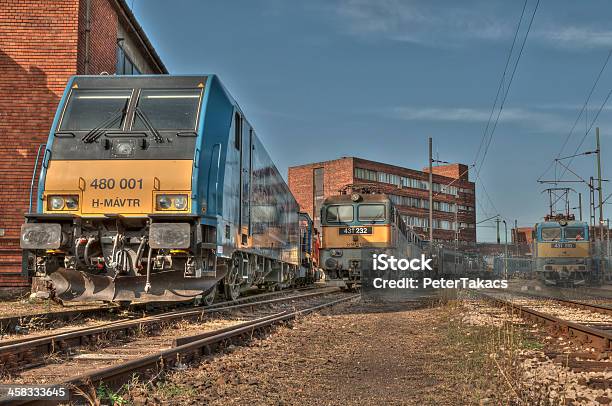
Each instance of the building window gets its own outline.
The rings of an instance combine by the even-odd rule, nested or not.
[[[451,203],[434,201],[433,204],[435,205],[433,206],[434,210],[453,213],[455,212],[455,204]]]
[[[395,204],[401,206],[411,207],[416,208],[425,208],[425,209],[429,208],[429,204],[428,200],[421,199],[407,196],[401,196],[390,194],[389,196],[391,201]]]
[[[313,171],[313,214],[314,219],[315,227],[320,227],[321,221],[320,213],[322,204],[325,198],[324,193],[324,168],[315,168]]]
[[[459,211],[470,212],[474,211],[474,207],[473,206],[459,205],[458,206]]]
[[[382,172],[378,172],[378,181],[382,183],[385,183],[399,186],[399,176]]]
[[[428,222],[429,224],[428,218],[417,217],[411,216],[401,215],[402,218],[406,224],[413,227],[426,228],[428,227]]]
[[[116,75],[136,75],[141,74],[140,70],[136,67],[132,60],[128,57],[123,48],[118,44],[117,47],[117,56]]]
[[[371,181],[376,181],[377,179],[377,175],[376,171],[374,171],[362,168],[355,168],[354,173],[355,177],[358,178]]]

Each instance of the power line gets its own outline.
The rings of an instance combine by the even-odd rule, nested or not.
[[[542,178],[550,169],[561,155],[582,116],[585,112],[589,102],[604,71],[612,55],[612,48],[608,53],[606,58],[602,66],[599,71],[583,105],[574,123],[566,137],[557,155],[556,154],[556,159],[552,161],[542,175],[538,179],[539,182]],[[588,127],[588,122],[585,115],[585,121]],[[589,131],[586,127],[584,131]],[[557,179],[555,172],[555,179]]]
[[[507,71],[508,67],[510,63],[513,52],[520,29],[528,0],[525,0],[519,20],[515,32],[511,46],[507,57],[505,66],[502,74],[494,101],[485,129],[474,160],[474,167],[476,164],[481,150],[487,137],[488,130],[499,98],[500,93],[503,87],[504,81]]]
[[[534,19],[540,3],[540,0],[537,0],[536,6],[535,6],[526,32],[522,42],[520,50],[514,65],[512,73],[510,77],[509,82],[501,102],[499,110],[493,127],[490,134],[489,139],[486,145],[481,162],[480,166],[477,170],[477,174],[481,171],[483,166],[498,123],[506,101],[512,83],[519,63],[524,50],[525,45],[531,29]]]
[[[605,98],[592,121],[589,127],[586,131],[575,151],[574,155],[578,154],[578,152],[582,146],[586,138],[592,129],[600,114],[603,109],[607,103],[609,99],[612,94],[612,87],[607,94]],[[571,157],[567,165],[569,168],[572,162],[574,157]],[[566,172],[567,168],[563,168],[565,169],[559,177],[560,180]]]

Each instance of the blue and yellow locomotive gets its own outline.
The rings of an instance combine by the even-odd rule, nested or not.
[[[28,214],[20,236],[27,270],[58,299],[123,301],[142,300],[183,300],[200,296],[211,302],[218,288],[230,299],[236,299],[242,290],[255,286],[272,289],[292,285],[299,276],[300,265],[306,264],[300,244],[299,208],[292,194],[238,105],[214,74],[195,76],[77,76],[70,79],[59,105],[45,150],[36,199],[36,210]]]
[[[547,216],[544,222],[538,223],[534,226],[533,251],[533,264],[537,278],[543,281],[546,285],[565,286],[574,286],[583,285],[593,280],[595,268],[592,257],[592,248],[590,240],[588,223],[562,217],[558,218]]]

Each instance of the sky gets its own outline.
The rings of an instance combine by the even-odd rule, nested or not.
[[[406,0],[223,0],[127,0],[155,47],[171,73],[216,73],[235,97],[282,174],[286,177],[288,167],[350,155],[416,169],[427,166],[427,137],[433,137],[435,157],[443,161],[473,164],[469,178],[477,184],[477,222],[500,213],[510,224],[533,225],[548,212],[548,199],[537,181],[558,178],[563,167],[553,163],[554,158],[595,150],[595,127],[600,126],[603,176],[607,180],[612,172],[612,106],[604,103],[612,88],[612,61],[606,65],[582,115],[578,116],[612,48],[612,3],[602,0],[575,1],[540,0],[522,52],[518,52],[538,0],[527,0],[522,19],[523,0],[412,1]],[[486,129],[519,20],[520,26],[501,94],[508,92],[494,132]],[[594,155],[583,155],[572,159],[570,169],[583,179],[596,176]],[[558,185],[573,187],[570,206],[577,207],[577,192],[583,193],[584,218],[588,217],[588,187],[580,181]],[[479,223],[477,231],[478,241],[495,241],[494,222]],[[485,157],[481,145],[484,135],[491,140]],[[612,217],[612,205],[604,205],[604,217]],[[612,186],[604,182],[604,198],[612,191]],[[579,180],[568,171],[561,179]],[[510,83],[511,73],[520,53],[517,66]],[[499,101],[493,115],[493,123],[499,111]]]

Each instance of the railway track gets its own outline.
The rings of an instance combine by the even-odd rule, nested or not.
[[[518,314],[522,318],[545,326],[554,333],[566,335],[573,341],[585,346],[594,348],[605,354],[612,351],[612,314],[608,312],[608,308],[597,305],[556,298],[551,299],[549,304],[542,298],[537,299],[512,298],[502,297],[490,294],[481,293],[479,294],[496,305],[505,309],[514,314]],[[569,312],[567,308],[575,308]]]
[[[127,382],[135,375],[148,378],[159,375],[163,371],[175,368],[180,368],[203,357],[215,353],[229,345],[239,344],[266,333],[276,324],[290,321],[305,314],[346,301],[356,299],[359,295],[352,295],[329,290],[325,292],[317,292],[233,306],[232,311],[258,308],[258,312],[249,311],[255,318],[203,332],[196,329],[195,334],[170,334],[158,340],[148,336],[130,343],[114,345],[97,351],[97,355],[102,355],[96,363],[92,352],[85,358],[77,356],[68,357],[64,362],[44,366],[37,370],[33,369],[19,375],[15,381],[21,383],[34,382],[38,384],[57,384],[70,388],[73,395],[80,392],[89,393],[102,383],[110,387],[118,387]],[[77,369],[74,365],[83,360],[90,360],[87,370],[76,374]],[[260,312],[264,307],[285,302],[285,308],[271,311]],[[32,401],[18,401],[2,398],[0,404],[36,404]],[[149,348],[142,348],[144,342],[153,343]]]
[[[518,316],[530,323],[534,323],[546,328],[547,332],[557,339],[550,337],[541,337],[539,341],[546,344],[537,355],[528,360],[532,368],[541,365],[546,365],[541,356],[562,367],[557,371],[564,371],[565,380],[576,379],[580,386],[589,389],[612,389],[608,374],[612,371],[612,315],[598,305],[576,302],[572,300],[556,299],[547,301],[543,298],[538,298],[537,302],[533,299],[500,297],[496,295],[481,293],[484,298],[513,315]]]
[[[90,308],[42,313],[36,313],[0,318],[0,338],[13,334],[27,334],[33,326],[37,329],[54,328],[59,324],[69,324],[82,321],[88,318],[103,317],[110,317],[122,320],[127,318],[141,317],[142,314],[152,314],[177,308],[198,308],[192,302],[168,303],[135,303],[126,308],[114,305],[106,305],[95,308]],[[253,294],[239,298],[236,302],[224,301],[214,303],[206,308],[210,309],[235,303],[244,303],[266,297],[272,297],[293,292],[317,289],[317,287],[306,287],[274,292]]]
[[[69,355],[79,348],[87,346],[98,345],[105,340],[112,340],[127,339],[136,332],[152,334],[168,325],[183,320],[200,320],[209,315],[226,311],[245,310],[252,310],[256,307],[266,305],[275,304],[302,298],[313,297],[337,291],[337,289],[324,288],[315,292],[292,295],[292,291],[271,293],[246,297],[233,302],[221,302],[205,308],[194,308],[168,312],[151,316],[113,321],[89,327],[73,329],[68,331],[27,338],[23,338],[0,343],[0,364],[4,372],[18,371],[35,367],[44,364],[49,356],[60,356]]]
[[[505,290],[510,294],[531,299],[545,300],[550,301],[555,301],[561,304],[594,312],[608,315],[612,315],[612,299],[608,299],[608,302],[604,304],[600,303],[591,303],[573,299],[551,295],[544,293],[536,293],[532,291]]]

